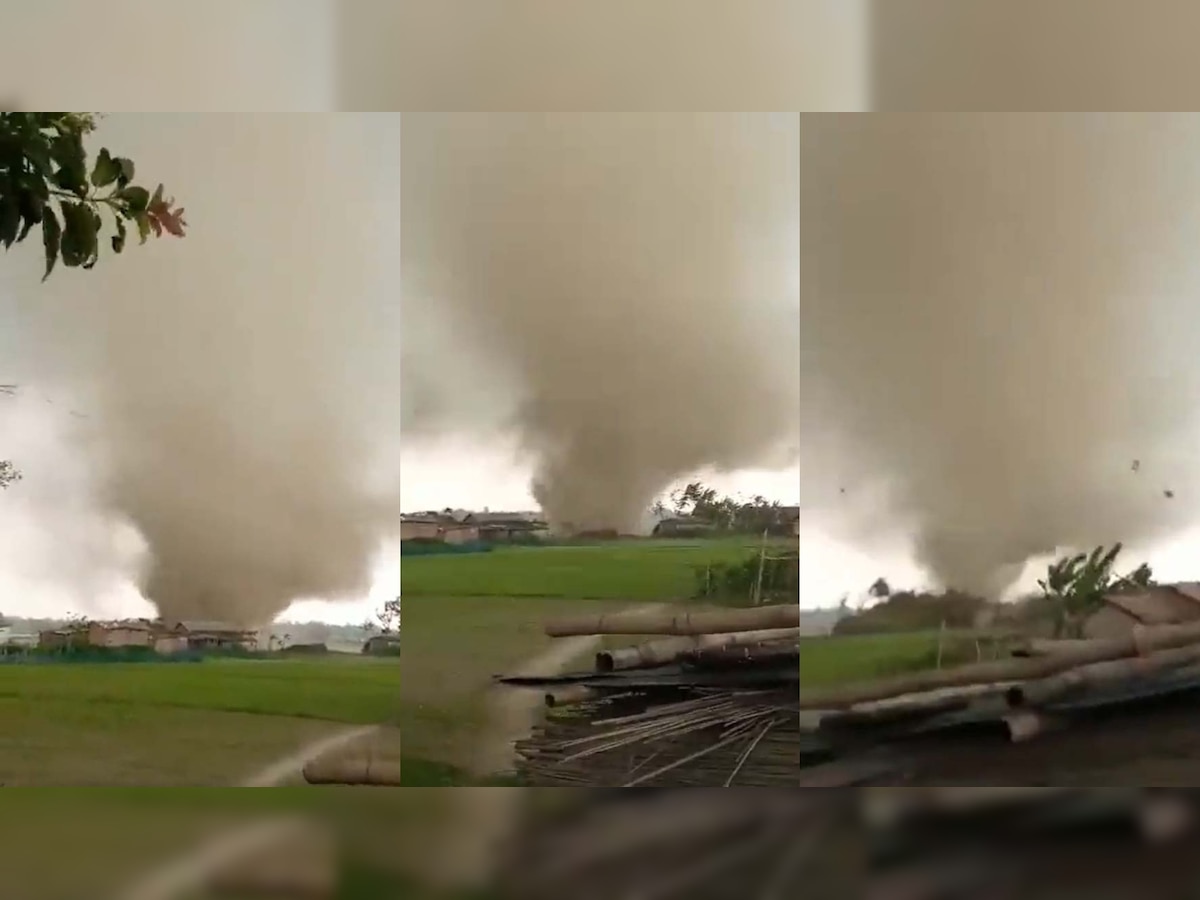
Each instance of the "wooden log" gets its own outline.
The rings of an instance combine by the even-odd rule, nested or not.
[[[545,633],[551,637],[607,634],[627,634],[694,635],[762,629],[798,628],[800,624],[799,604],[784,604],[751,608],[680,613],[662,612],[621,612],[606,614],[557,618],[545,622]]]
[[[307,783],[317,785],[365,785],[398,787],[402,785],[400,761],[379,759],[366,756],[340,757],[335,756],[330,758],[319,758],[308,763],[303,770],[303,775]]]
[[[681,655],[680,660],[697,666],[716,668],[730,667],[756,661],[783,664],[790,658],[793,664],[798,664],[798,646],[793,643],[779,643],[726,647],[720,646],[690,650]]]
[[[545,696],[545,703],[547,707],[552,708],[582,703],[595,698],[601,693],[594,688],[580,684],[571,684],[547,692]]]
[[[596,655],[596,670],[603,672],[649,667],[671,663],[687,652],[702,649],[745,646],[771,642],[781,642],[800,639],[800,628],[779,628],[662,638],[647,641],[635,646],[600,651]]]
[[[1130,657],[1200,642],[1200,621],[1185,624],[1134,628],[1129,635],[1108,639],[1088,641],[1073,649],[1041,657],[1022,658],[975,663],[946,669],[900,675],[821,690],[805,690],[801,681],[800,709],[839,709],[874,700],[948,687],[1045,678],[1087,664]]]
[[[1200,663],[1200,643],[1151,653],[1145,656],[1116,659],[1083,665],[1045,678],[1010,686],[1005,693],[1006,702],[1012,707],[1034,706],[1046,703],[1075,692],[1107,684],[1124,682],[1134,678],[1144,677]]]
[[[1016,656],[1045,656],[1065,652],[1074,651],[1093,642],[1088,639],[1055,639],[1035,638],[1023,642],[1013,649],[1012,654]]]

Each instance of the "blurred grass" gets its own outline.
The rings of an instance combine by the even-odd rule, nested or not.
[[[805,690],[935,668],[937,664],[938,630],[837,636],[804,637],[800,644],[800,664],[801,690]],[[976,661],[975,640],[957,637],[952,630],[944,635],[942,660],[944,666]]]

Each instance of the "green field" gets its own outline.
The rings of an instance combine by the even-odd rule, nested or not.
[[[401,564],[402,592],[405,598],[423,596],[487,596],[646,600],[684,599],[693,595],[696,588],[695,566],[742,561],[761,544],[753,539],[734,538],[718,540],[629,540],[565,546],[501,548],[487,553],[406,557]],[[795,549],[794,541],[769,545]]]
[[[290,754],[306,744],[352,725],[393,723],[397,720],[400,668],[396,659],[332,657],[318,661],[212,659],[199,663],[8,664],[0,667],[0,784],[8,786],[81,785],[235,785],[261,767]]]
[[[437,774],[444,765],[464,767],[470,763],[476,737],[483,728],[492,675],[509,672],[546,649],[553,640],[543,635],[543,619],[566,612],[599,612],[624,606],[610,601],[525,597],[404,597],[403,648],[399,661],[401,674],[399,722],[405,749],[405,779],[409,777],[408,759],[415,760],[413,769],[430,773],[426,784],[444,783]]]

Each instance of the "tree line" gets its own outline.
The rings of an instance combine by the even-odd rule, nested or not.
[[[795,510],[759,495],[746,499],[725,495],[699,481],[694,481],[668,495],[669,505],[661,498],[656,502],[652,510],[657,517],[663,518],[669,515],[694,518],[722,532],[782,535],[791,534]]]

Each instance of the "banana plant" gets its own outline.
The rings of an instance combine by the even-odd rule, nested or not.
[[[1152,569],[1144,562],[1128,575],[1114,577],[1113,566],[1122,549],[1122,544],[1118,542],[1111,547],[1098,546],[1090,553],[1082,553],[1062,558],[1048,566],[1046,577],[1037,582],[1047,598],[1054,602],[1055,616],[1054,637],[1079,637],[1085,619],[1102,605],[1104,596],[1109,591],[1125,587],[1145,587],[1153,583]]]

